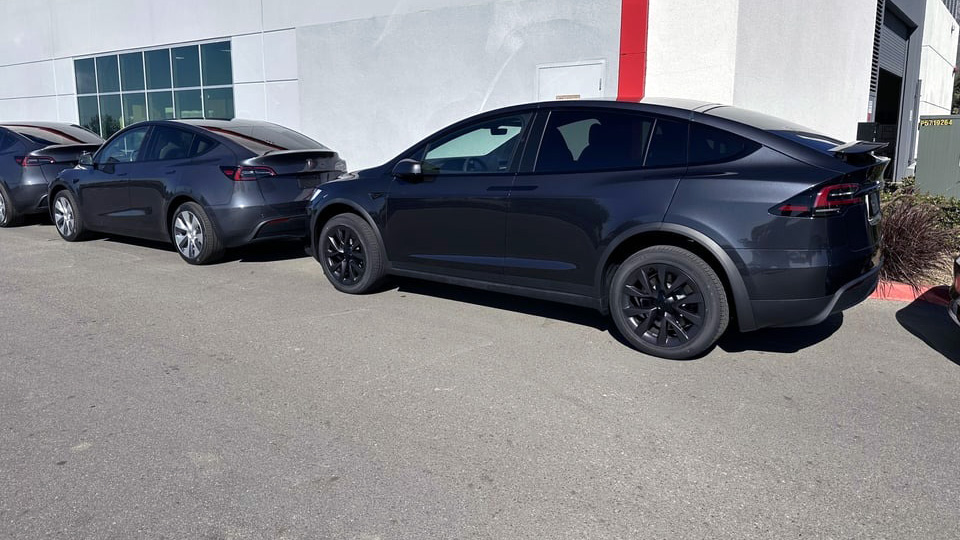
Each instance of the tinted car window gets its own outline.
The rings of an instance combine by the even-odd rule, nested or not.
[[[15,140],[12,136],[7,135],[3,130],[0,130],[0,151],[6,150],[14,144]]]
[[[225,127],[201,125],[202,128],[227,138],[233,142],[238,144],[258,155],[271,151],[286,150],[306,150],[311,149],[330,150],[318,142],[295,131],[277,125],[261,126],[233,126]]]
[[[553,111],[546,128],[535,168],[536,172],[556,172],[634,168],[642,167],[644,156],[654,123],[652,118],[628,113],[609,111]]]
[[[132,129],[123,133],[111,141],[102,149],[98,155],[97,161],[101,164],[123,162],[130,162],[142,160],[139,152],[146,134],[149,127],[144,127]]]
[[[430,174],[450,174],[504,172],[509,170],[520,140],[522,131],[529,121],[530,114],[523,114],[485,120],[481,123],[467,127],[428,143],[423,160],[424,171]]]
[[[759,144],[722,130],[701,124],[694,123],[691,128],[690,137],[689,160],[690,165],[716,163],[734,160],[756,151],[760,146]]]
[[[103,141],[95,134],[79,126],[69,126],[47,127],[20,125],[15,125],[11,124],[4,127],[23,136],[35,143],[49,145],[92,144],[97,144]]]
[[[645,166],[649,168],[685,166],[687,161],[688,135],[688,123],[684,122],[658,119],[654,128],[645,162]]]
[[[189,157],[194,138],[194,133],[168,126],[155,126],[151,138],[151,142],[148,146],[149,149],[142,159],[146,161],[182,159]]]

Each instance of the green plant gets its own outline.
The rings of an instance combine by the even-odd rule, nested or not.
[[[912,193],[902,193],[888,199],[883,205],[883,216],[881,221],[883,266],[880,277],[885,280],[906,283],[918,290],[929,283],[938,281],[945,260],[958,248],[958,230],[946,225],[943,210],[923,197]]]
[[[960,250],[960,199],[936,195],[931,195],[917,192],[915,177],[906,177],[900,183],[888,184],[882,195],[882,199],[884,207],[893,201],[909,197],[913,200],[914,204],[924,204],[936,207],[940,211],[933,214],[932,218],[943,228],[954,233],[948,243],[949,251]]]

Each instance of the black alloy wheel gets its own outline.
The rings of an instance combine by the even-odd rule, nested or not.
[[[316,254],[323,267],[325,275],[334,287],[342,292],[353,294],[363,294],[375,290],[381,282],[385,273],[382,251],[378,238],[370,224],[360,216],[353,214],[340,214],[332,218],[324,224],[317,239]]]
[[[626,260],[615,273],[610,292],[611,314],[621,333],[638,350],[656,356],[675,359],[685,359],[699,355],[711,347],[725,330],[729,319],[729,308],[722,283],[711,267],[701,259],[688,251],[673,246],[655,246],[641,251]]]

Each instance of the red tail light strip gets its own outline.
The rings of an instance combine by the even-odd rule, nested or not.
[[[250,166],[232,167],[222,166],[221,169],[225,176],[235,181],[253,181],[262,178],[276,176],[276,172],[272,168],[263,166]]]
[[[17,164],[23,167],[38,166],[55,163],[56,162],[54,158],[46,156],[15,156],[15,160]]]

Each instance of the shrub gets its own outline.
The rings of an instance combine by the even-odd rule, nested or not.
[[[906,283],[918,290],[940,277],[945,262],[958,247],[958,230],[948,226],[949,219],[941,208],[924,197],[910,193],[903,193],[889,199],[884,204],[881,224],[884,265],[881,271],[881,279]]]

